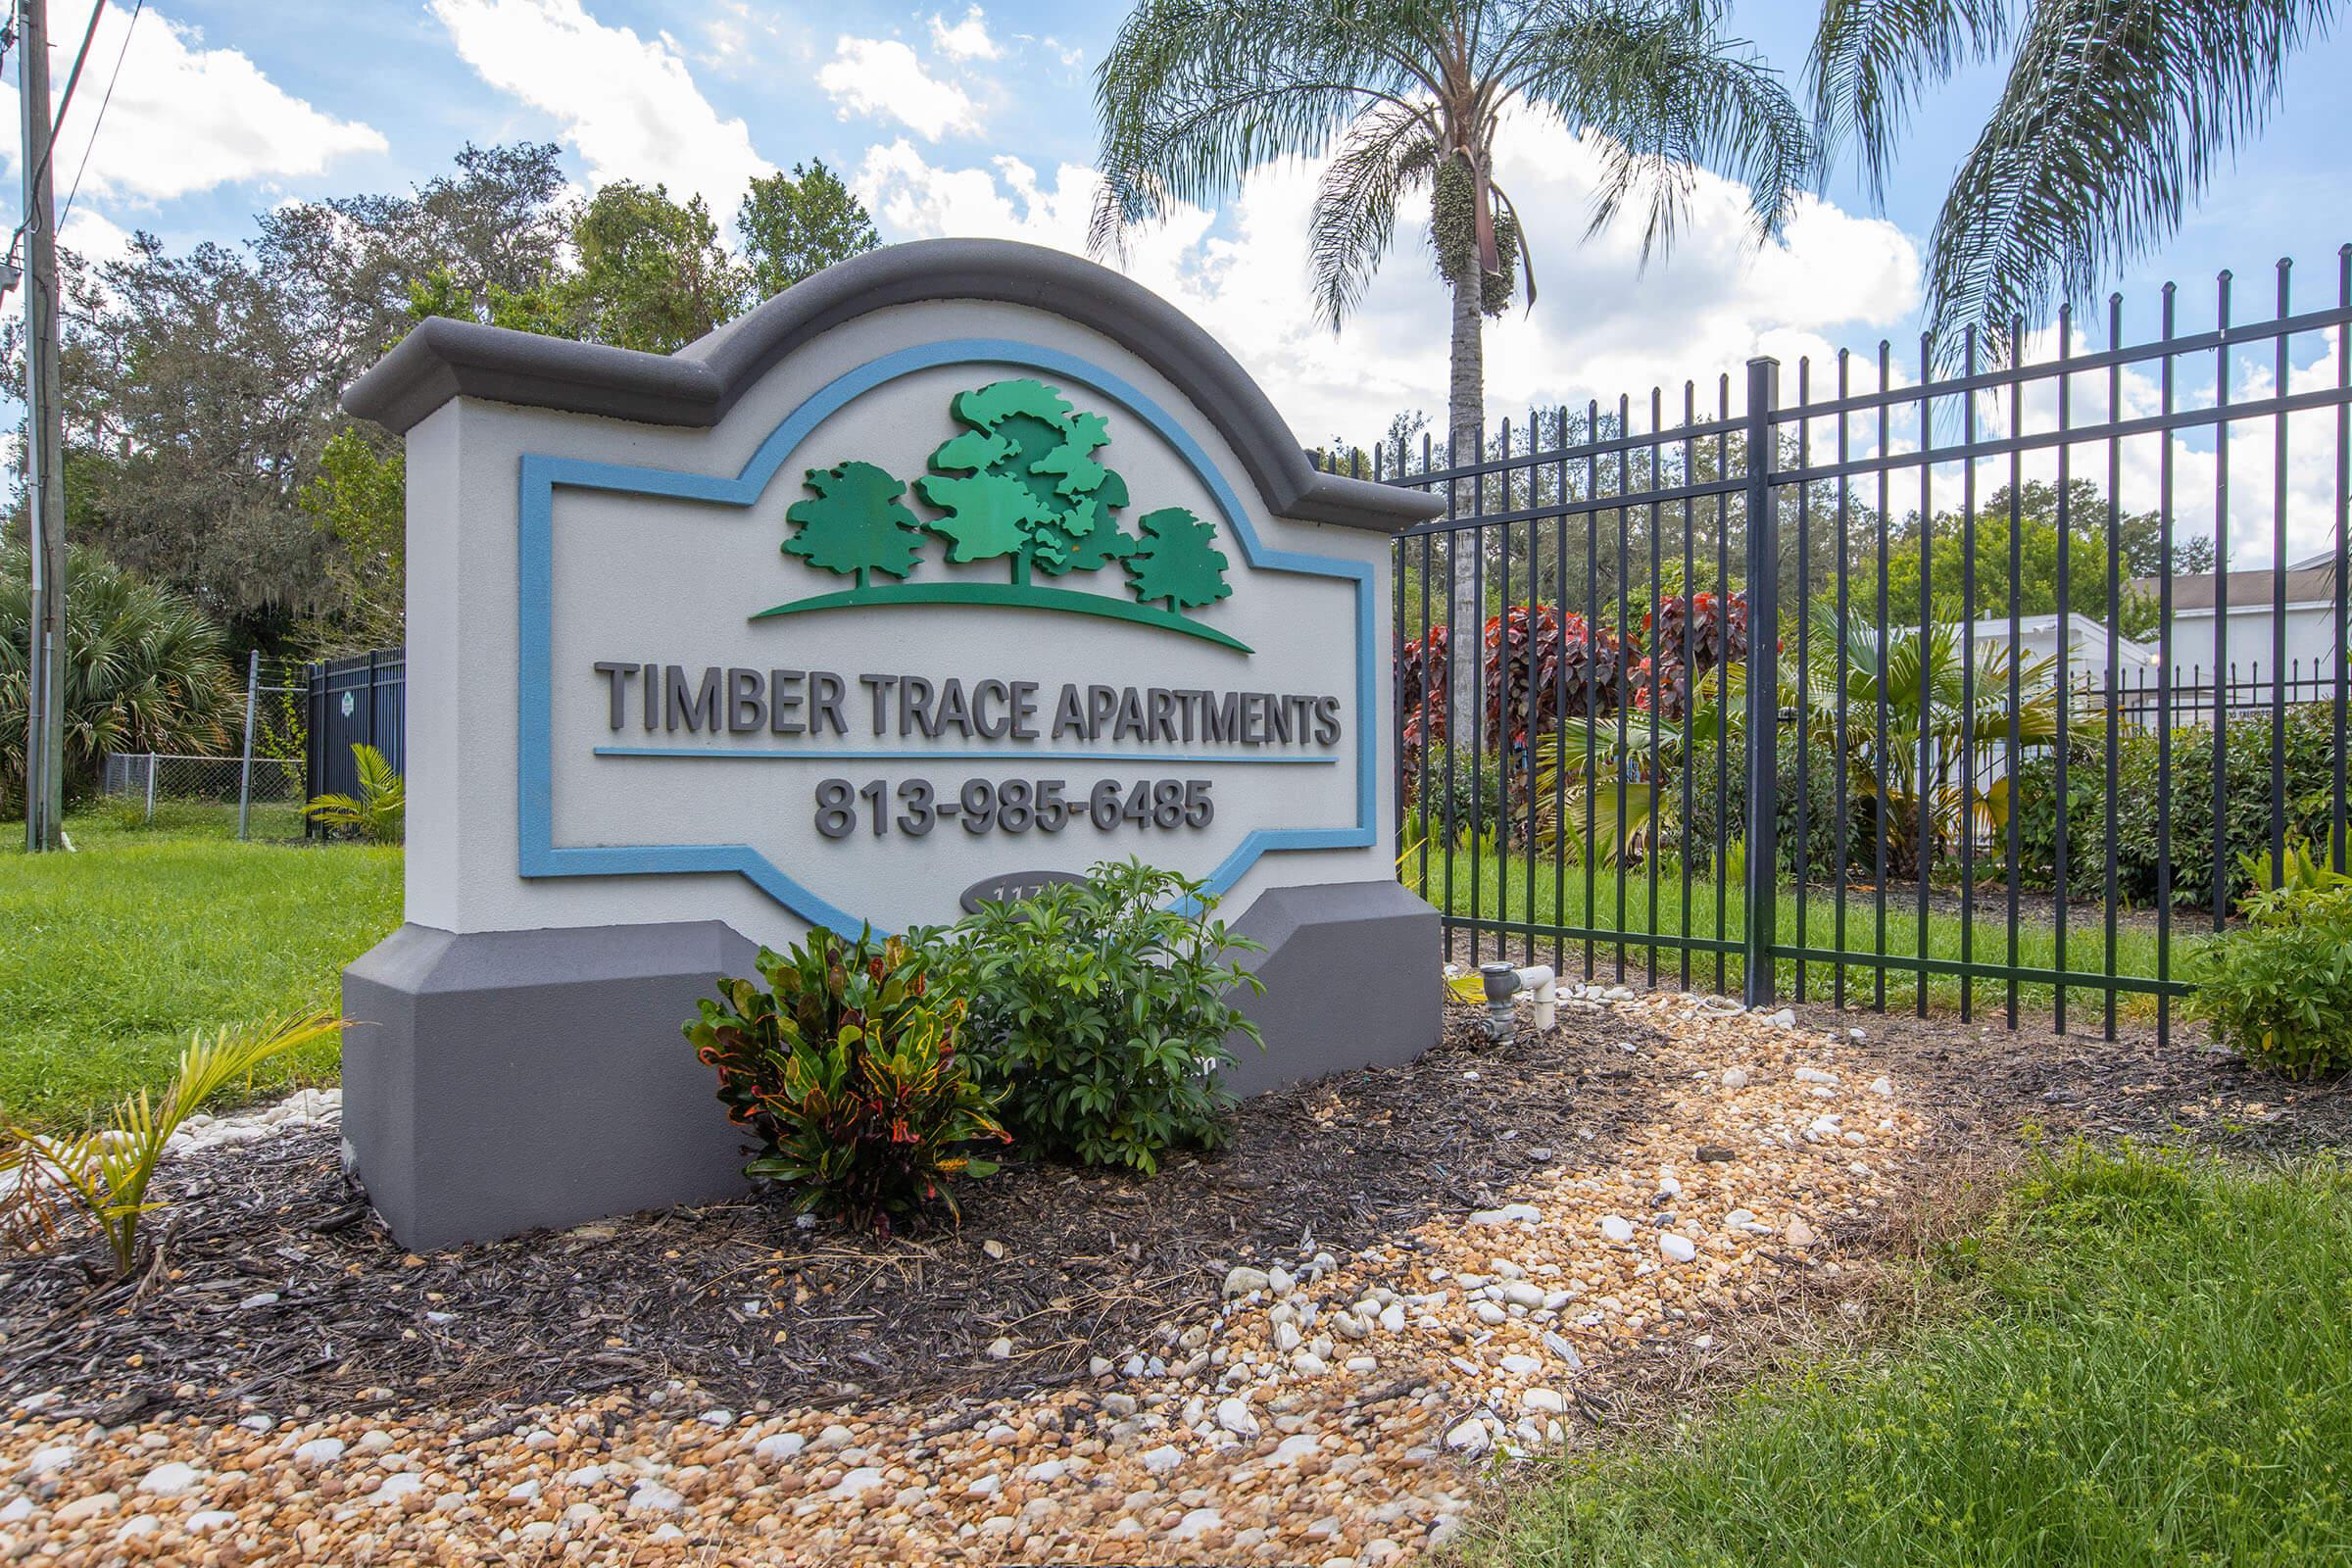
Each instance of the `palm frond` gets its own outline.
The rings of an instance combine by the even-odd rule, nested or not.
[[[1438,144],[1428,117],[1410,106],[1381,102],[1348,128],[1320,184],[1309,220],[1309,257],[1318,304],[1335,332],[1357,304],[1392,241],[1399,199],[1432,176],[1438,160]]]
[[[1175,203],[1210,206],[1235,189],[1247,170],[1279,157],[1322,155],[1357,117],[1379,102],[1411,102],[1421,84],[1388,45],[1434,23],[1421,0],[1146,0],[1128,16],[1097,73],[1096,93],[1102,139],[1098,165],[1104,177],[1090,228],[1090,250],[1117,250],[1132,226],[1159,218]]]
[[[2103,275],[2141,257],[2177,230],[2187,207],[2276,110],[2289,62],[2332,21],[2333,0],[2039,0],[2029,10],[2003,91],[1983,132],[1955,176],[1932,239],[1927,315],[1949,360],[1964,326],[1979,325],[1997,354],[2012,321],[2041,318],[2060,296],[2090,292]]]
[[[77,1209],[107,1241],[119,1277],[129,1274],[136,1260],[141,1217],[163,1205],[147,1198],[155,1170],[172,1136],[203,1104],[278,1054],[324,1036],[345,1021],[330,1013],[318,1012],[303,1017],[222,1028],[210,1038],[198,1032],[185,1049],[159,1107],[144,1091],[118,1103],[110,1127],[69,1137],[13,1130],[9,1146],[0,1152],[0,1172],[17,1178],[0,1202],[0,1237],[22,1244],[56,1235],[61,1212]]]
[[[1551,0],[1526,27],[1525,46],[1512,60],[1509,87],[1532,105],[1557,115],[1575,131],[1599,131],[1604,170],[1589,232],[1607,226],[1631,201],[1644,208],[1642,257],[1671,245],[1701,168],[1740,179],[1751,189],[1751,212],[1758,239],[1777,231],[1815,165],[1806,118],[1784,82],[1747,41],[1722,31],[1723,8],[1711,0],[1609,0],[1590,5]]]
[[[1817,151],[1825,163],[1850,141],[1857,145],[1873,196],[1882,200],[1893,153],[1913,105],[1922,90],[1944,80],[1964,66],[1991,59],[2007,39],[2009,0],[1825,0],[1810,56],[1808,74]]]

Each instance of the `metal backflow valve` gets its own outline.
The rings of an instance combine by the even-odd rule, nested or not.
[[[1494,1043],[1508,1044],[1516,1038],[1516,997],[1522,992],[1532,992],[1534,999],[1534,1029],[1543,1033],[1554,1027],[1556,1001],[1556,975],[1550,966],[1517,967],[1503,962],[1481,963],[1480,968],[1487,1004],[1486,1032]]]

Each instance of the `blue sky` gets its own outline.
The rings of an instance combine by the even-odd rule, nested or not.
[[[753,0],[156,0],[138,21],[68,230],[96,253],[140,227],[175,246],[247,235],[253,212],[288,198],[399,187],[433,176],[465,140],[555,139],[580,183],[621,174],[706,188],[723,218],[752,172],[819,156],[855,179],[890,238],[986,231],[1075,247],[1082,233],[1094,138],[1090,78],[1120,14],[1118,6],[1049,3],[906,7],[843,0],[822,7]],[[1517,137],[1521,206],[1535,211],[1542,300],[1492,330],[1492,394],[1502,409],[1710,377],[1761,349],[1789,357],[1915,334],[1919,244],[1996,82],[1988,72],[1958,82],[1925,105],[1880,216],[1846,169],[1780,244],[1756,252],[1736,231],[1742,192],[1719,182],[1702,189],[1686,246],[1643,270],[1630,233],[1580,244],[1590,169],[1560,132],[1538,126]],[[1221,212],[1183,217],[1145,244],[1134,271],[1195,312],[1258,372],[1304,438],[1378,428],[1389,411],[1442,397],[1443,296],[1414,238],[1401,241],[1357,320],[1339,341],[1306,319],[1300,234],[1312,171],[1266,170]],[[2237,269],[2241,315],[2267,313],[2276,258],[2297,257],[2302,300],[2333,295],[2335,247],[2352,233],[2352,167],[2343,159],[2352,42],[2315,48],[2295,66],[2286,110],[2155,262],[2118,279],[2151,327],[2155,281],[2181,278],[2185,323],[2209,318],[2212,273]],[[1791,74],[1800,68],[1814,11],[1801,3],[1736,4],[1732,24]],[[122,6],[111,6],[58,163],[62,201],[124,34]],[[52,0],[61,79],[88,0]]]

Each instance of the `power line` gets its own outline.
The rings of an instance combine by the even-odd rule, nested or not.
[[[58,134],[62,129],[107,0],[96,0],[74,63],[49,136],[38,165],[27,180],[26,189],[31,190],[48,172]],[[9,255],[12,263],[20,243],[32,219],[30,210],[12,235]],[[20,83],[24,78],[24,61],[20,58]]]
[[[126,26],[121,47],[93,124],[92,134],[85,147],[59,222],[60,231],[70,217],[84,172],[92,153],[123,63],[136,22],[143,11],[144,0],[135,0],[134,7]],[[93,33],[96,15],[93,11]],[[63,111],[61,107],[60,122],[62,125]]]

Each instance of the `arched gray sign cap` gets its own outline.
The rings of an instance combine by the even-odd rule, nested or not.
[[[885,247],[827,269],[669,357],[570,341],[448,318],[424,320],[345,394],[346,411],[403,434],[450,399],[462,396],[661,424],[710,427],[779,360],[824,332],[871,312],[934,300],[979,300],[1016,304],[1052,313],[1110,338],[1155,367],[1209,419],[1240,461],[1271,513],[1301,520],[1394,532],[1442,513],[1443,501],[1427,493],[1319,472],[1311,466],[1282,417],[1247,372],[1207,332],[1153,293],[1113,270],[1057,251],[997,239],[938,239]]]

